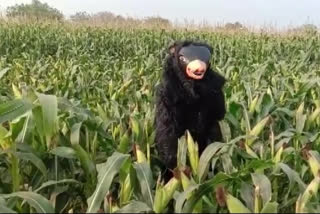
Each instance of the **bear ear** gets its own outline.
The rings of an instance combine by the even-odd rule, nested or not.
[[[182,47],[180,46],[183,46],[183,43],[181,41],[177,40],[178,41],[173,41],[169,47],[168,50],[167,50],[170,55],[174,55],[177,51],[178,50]]]
[[[213,53],[213,49],[210,45],[206,44],[206,46],[209,50],[211,54]]]
[[[176,51],[176,43],[175,43],[171,45],[170,45],[168,49],[169,54],[173,55]]]

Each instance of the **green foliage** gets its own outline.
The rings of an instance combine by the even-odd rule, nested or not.
[[[6,87],[0,87],[0,211],[24,213],[31,212],[117,212],[121,213],[136,212],[202,212],[209,213],[224,212],[289,213],[298,212],[319,213],[320,125],[320,36],[315,34],[287,36],[241,33],[194,32],[180,31],[121,30],[83,27],[69,28],[64,25],[15,25],[1,24],[0,29],[0,85]],[[160,79],[165,48],[174,40],[187,38],[205,40],[213,47],[212,67],[228,79],[225,89],[227,113],[221,124],[224,142],[216,142],[209,146],[201,156],[197,155],[197,144],[189,133],[179,139],[178,166],[173,173],[174,177],[166,184],[160,177],[160,165],[154,146],[154,90]]]
[[[7,8],[6,14],[10,17],[18,17],[23,16],[31,18],[43,19],[43,18],[47,19],[62,20],[63,18],[63,14],[58,10],[49,6],[47,3],[42,3],[38,0],[31,0],[33,1],[29,4],[17,4],[13,6]]]

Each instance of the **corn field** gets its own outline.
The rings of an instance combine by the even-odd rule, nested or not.
[[[0,26],[0,213],[26,213],[30,212],[53,213],[94,212],[139,213],[209,213],[319,213],[320,152],[320,35],[312,33],[301,35],[280,35],[245,33],[203,32],[152,30],[110,29],[44,24],[2,24]],[[227,115],[220,124],[223,134],[223,142],[212,142],[199,157],[196,144],[188,132],[179,139],[177,168],[173,172],[173,178],[166,183],[160,178],[161,164],[154,147],[154,89],[161,79],[162,67],[166,49],[173,40],[192,39],[205,41],[213,47],[212,65],[215,70],[225,76],[227,83],[224,89],[226,99]]]

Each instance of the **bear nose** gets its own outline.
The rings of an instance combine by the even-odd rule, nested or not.
[[[206,68],[205,62],[204,64],[203,62],[199,60],[194,60],[196,61],[192,61],[187,67],[187,70],[190,72],[197,72],[201,73],[205,72]]]
[[[193,69],[189,67],[186,69],[190,72],[202,73],[206,71],[205,70],[203,67],[200,67]]]
[[[195,71],[196,72],[198,72],[203,73],[205,70],[203,66],[198,67]]]

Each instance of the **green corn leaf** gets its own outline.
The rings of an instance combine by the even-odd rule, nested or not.
[[[188,149],[187,145],[186,138],[187,137],[183,136],[182,137],[178,139],[178,144],[177,161],[177,166],[180,167],[186,166],[187,160],[186,162],[187,158],[187,147]]]
[[[88,203],[88,207],[86,212],[89,213],[97,212],[100,207],[102,202],[108,191],[110,187],[114,177],[119,171],[122,165],[126,160],[129,156],[130,155],[126,155],[119,153],[115,152],[112,156],[108,158],[107,162],[104,163],[98,166],[98,182],[95,190],[93,194],[89,197],[87,201]]]
[[[236,171],[233,165],[232,160],[230,155],[225,153],[225,154],[222,155],[220,159],[221,159],[222,165],[225,173],[227,174],[231,174]]]
[[[31,110],[33,106],[32,103],[27,100],[23,99],[18,99],[14,100],[6,102],[0,104],[0,124],[7,121],[11,121],[23,115],[27,112]]]
[[[127,153],[129,151],[130,147],[130,139],[126,131],[123,135],[122,137],[121,135],[120,141],[118,147],[118,151],[122,153]]]
[[[9,208],[2,204],[0,204],[0,213],[18,213],[13,210]]]
[[[200,158],[197,173],[199,180],[199,182],[203,180],[206,177],[209,166],[210,161],[217,152],[218,151],[223,147],[227,144],[225,144],[216,142],[217,143],[213,143],[208,146],[207,147],[203,152]]]
[[[120,196],[119,197],[121,206],[122,205],[126,203],[130,200],[133,190],[132,191],[132,186],[130,176],[130,174],[129,173],[121,184]]]
[[[184,172],[180,172],[181,179],[181,183],[184,190],[187,190],[190,185],[191,185],[191,181]]]
[[[204,196],[210,192],[212,192],[215,187],[220,184],[228,181],[231,178],[227,175],[222,173],[219,173],[211,179],[205,182],[198,186],[198,187],[193,193],[190,197],[190,195],[185,195],[190,198],[188,199],[183,208],[183,212],[185,213],[189,213],[192,212],[198,201]]]
[[[308,117],[304,114],[303,113],[304,107],[304,103],[301,103],[301,104],[296,112],[296,131],[300,134],[301,134],[304,128],[306,119]]]
[[[163,212],[164,207],[163,205],[163,201],[165,196],[164,187],[163,183],[160,182],[160,177],[159,177],[156,187],[154,199],[153,210],[155,213],[159,213]]]
[[[131,202],[118,210],[114,213],[147,213],[153,210],[148,206],[148,205],[143,202],[139,201],[131,201]]]
[[[264,204],[271,200],[271,183],[267,176],[263,175],[265,174],[251,173],[251,178],[252,176],[253,183],[255,187],[259,187],[259,192],[262,198]]]
[[[42,109],[43,119],[43,127],[44,129],[47,142],[50,146],[51,139],[50,139],[55,133],[57,128],[58,116],[58,106],[57,97],[52,95],[38,94],[39,101]]]
[[[1,195],[5,198],[9,198],[16,197],[26,200],[30,206],[31,206],[39,213],[55,213],[55,211],[54,209],[48,200],[42,196],[36,193],[30,192],[17,192],[9,194],[5,195]]]
[[[303,194],[299,196],[299,197],[296,203],[296,213],[302,213],[307,211],[305,209],[307,204],[310,201],[311,197],[317,194],[320,182],[320,177],[318,176],[317,175],[307,187]]]
[[[12,88],[15,98],[20,99],[22,98],[22,95],[20,91],[16,85],[12,84]]]
[[[252,213],[252,211],[251,211],[246,207],[245,207],[241,201],[234,197],[230,194],[227,194],[226,201],[228,209],[230,213]]]
[[[0,71],[0,81],[1,79],[10,69],[11,68],[6,68],[1,70]]]
[[[275,163],[279,163],[281,160],[281,156],[283,152],[283,146],[281,146],[276,153],[276,154],[273,160],[274,160]]]
[[[253,114],[256,108],[257,103],[259,98],[259,96],[257,96],[251,101],[249,109],[249,113]]]
[[[249,145],[245,144],[245,148],[247,153],[254,158],[258,159],[258,157],[256,153],[251,149]]]
[[[137,138],[135,139],[139,141],[141,136],[140,137],[141,133],[141,130],[140,125],[137,119],[135,118],[131,118],[131,127],[135,137]]]
[[[76,154],[80,161],[81,165],[83,168],[87,176],[89,176],[90,179],[95,178],[96,174],[96,168],[93,161],[92,160],[89,155],[81,146],[82,145],[75,144],[77,145],[73,145],[73,149],[74,149]]]
[[[145,162],[143,163],[138,163],[134,164],[134,167],[136,171],[138,180],[139,181],[141,190],[143,197],[144,200],[149,207],[153,207],[153,199],[152,188],[154,184],[153,183],[153,179],[151,170],[149,165]]]
[[[167,205],[173,196],[174,193],[177,189],[180,183],[180,179],[179,181],[176,177],[172,177],[165,185],[164,187],[165,195],[165,199],[164,197],[165,202],[165,206],[167,206]]]
[[[80,141],[80,129],[82,125],[81,121],[80,123],[77,123],[72,126],[71,130],[70,141],[72,145],[79,145]]]
[[[198,187],[199,189],[199,185],[197,184],[189,186],[186,190],[180,193],[176,200],[175,208],[175,212],[178,213],[183,213],[182,208],[183,210],[183,206],[185,202],[189,197],[190,199],[190,196],[194,194],[194,192]]]
[[[267,202],[262,209],[260,213],[278,213],[278,203],[276,202]]]
[[[11,123],[12,131],[12,139],[19,143],[24,143],[31,134],[32,129],[32,125],[31,112],[27,112],[25,117],[17,122],[18,123],[13,122]],[[19,123],[19,122],[23,122],[23,125],[20,130]]]
[[[60,157],[70,159],[74,159],[76,158],[76,154],[75,150],[69,147],[59,146],[61,147],[57,147],[51,150],[50,153]]]
[[[196,175],[198,167],[199,161],[199,156],[198,147],[197,143],[194,142],[192,137],[189,131],[187,131],[187,145],[189,158],[193,175]]]
[[[147,162],[147,158],[146,156],[140,148],[140,147],[139,145],[135,145],[137,160],[138,163],[143,163]]]
[[[229,125],[226,121],[222,120],[223,121],[219,121],[219,124],[223,138],[224,143],[225,142],[229,142],[232,138],[232,135],[231,130]]]
[[[319,107],[315,109],[314,112],[311,113],[308,118],[306,123],[308,127],[310,127],[320,115],[320,107]]]
[[[291,169],[288,165],[283,163],[279,163],[278,165],[288,177],[290,182],[290,186],[293,186],[295,181],[296,182],[297,182],[300,188],[300,190],[304,190],[306,187],[305,183],[302,180],[297,172]]]
[[[25,161],[29,161],[35,166],[36,166],[46,179],[47,175],[47,170],[46,166],[42,160],[38,157],[32,153],[30,153],[16,152],[16,157],[20,159]]]
[[[309,165],[314,177],[318,177],[320,172],[320,156],[318,152],[316,151],[311,151],[307,152],[309,153],[308,161]]]
[[[61,180],[55,181],[53,180],[47,181],[41,184],[41,186],[35,190],[33,191],[36,193],[48,187],[59,184],[66,183],[79,183],[79,181],[72,179],[63,179]]]
[[[249,209],[253,210],[254,208],[254,190],[253,186],[243,182],[241,185],[240,194],[241,194],[241,198],[245,201],[246,205],[248,208]]]
[[[258,123],[256,124],[254,128],[250,130],[249,134],[249,138],[247,139],[246,144],[250,146],[254,141],[257,136],[258,138],[258,136],[264,128],[267,123],[269,120],[269,116],[267,116],[267,117],[263,119]]]

